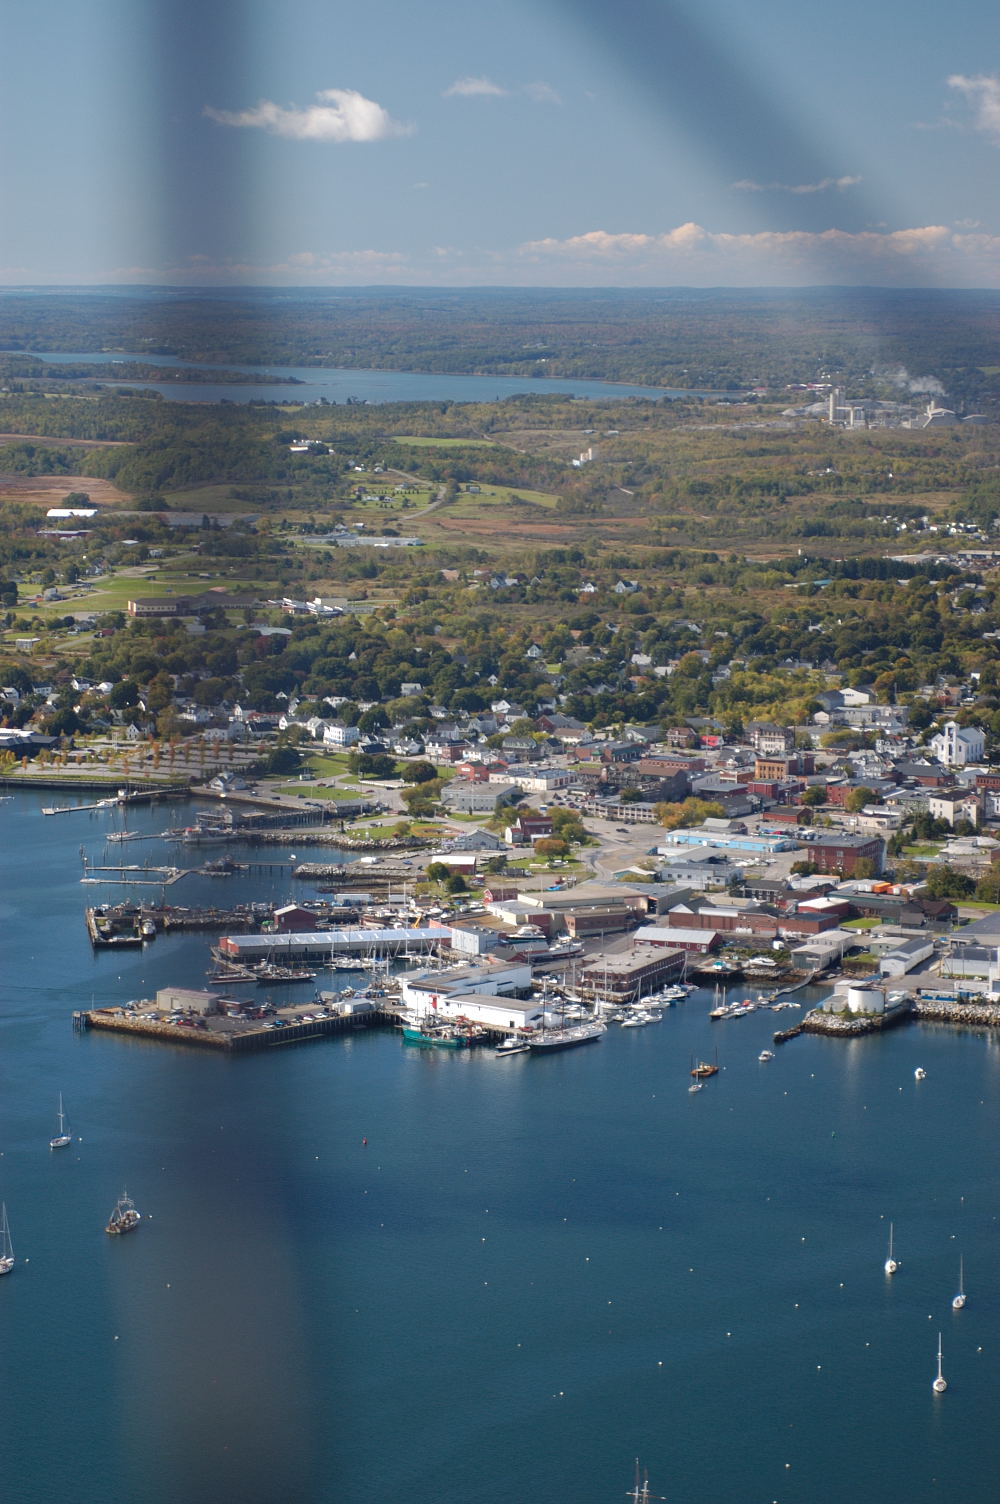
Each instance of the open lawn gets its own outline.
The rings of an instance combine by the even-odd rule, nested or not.
[[[356,792],[343,788],[334,788],[324,785],[291,783],[276,786],[275,792],[290,797],[319,801],[333,802],[344,801],[355,802],[357,798]]]

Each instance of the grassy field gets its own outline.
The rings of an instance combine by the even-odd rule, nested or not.
[[[559,498],[554,494],[529,489],[487,484],[482,484],[478,494],[471,494],[463,490],[455,501],[450,505],[449,510],[452,514],[464,508],[470,509],[465,515],[475,516],[478,508],[499,504],[510,505],[519,499],[532,505],[553,508],[557,503]]]
[[[275,791],[285,796],[318,801],[334,802],[345,801],[355,803],[358,795],[353,791],[345,788],[334,788],[309,784],[290,783],[278,785]]]
[[[416,447],[439,448],[485,447],[497,447],[496,441],[480,437],[470,438],[403,436],[393,434],[392,442]]]
[[[74,610],[101,611],[125,610],[129,599],[144,599],[154,596],[200,594],[215,585],[224,585],[226,589],[237,593],[243,590],[257,594],[261,588],[259,584],[230,578],[221,579],[217,573],[206,578],[193,574],[160,572],[156,575],[141,574],[125,571],[97,584],[83,595],[74,595],[65,601],[50,603],[49,607],[55,615],[65,615],[70,607]]]

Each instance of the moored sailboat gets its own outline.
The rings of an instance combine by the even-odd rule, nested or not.
[[[15,1262],[5,1203],[0,1206],[0,1276],[9,1273],[12,1269]]]
[[[942,1372],[942,1337],[939,1331],[939,1336],[937,1358],[937,1374],[932,1384],[932,1388],[934,1392],[939,1394],[945,1392],[948,1386]]]
[[[66,1131],[66,1116],[64,1112],[62,1095],[60,1092],[58,1111],[58,1133],[50,1141],[50,1149],[56,1149],[69,1146],[72,1141],[72,1135]]]
[[[893,1255],[893,1223],[890,1222],[887,1258],[884,1264],[884,1270],[887,1275],[892,1275],[898,1270],[898,1264]]]
[[[959,1289],[952,1301],[952,1309],[957,1310],[964,1308],[966,1301],[966,1294],[964,1288],[964,1257],[960,1257],[960,1268]]]

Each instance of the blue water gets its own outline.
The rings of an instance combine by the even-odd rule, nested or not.
[[[621,400],[632,396],[654,401],[661,397],[706,396],[712,394],[591,380],[502,377],[402,371],[274,366],[210,365],[196,364],[172,357],[141,354],[30,351],[32,357],[56,363],[82,363],[111,365],[128,360],[166,368],[209,370],[216,369],[285,378],[285,382],[258,382],[243,384],[170,381],[166,383],[121,381],[114,384],[155,390],[175,401],[316,403],[323,399],[331,403],[344,403],[350,398],[374,404],[429,401],[491,402],[518,395],[564,395],[593,400]],[[293,378],[299,385],[287,385],[287,378]]]
[[[0,1029],[0,1193],[8,1205],[19,1265],[1,1284],[3,1489],[17,1504],[144,1502],[495,1504],[550,1498],[592,1504],[621,1499],[640,1455],[656,1492],[687,1504],[921,1504],[993,1500],[998,1449],[993,1404],[1000,1377],[998,1173],[1000,1051],[995,1035],[916,1026],[852,1044],[802,1037],[761,1066],[756,1054],[791,1012],[710,1024],[702,992],[646,1030],[612,1030],[601,1043],[547,1058],[411,1050],[391,1033],[363,1033],[239,1059],[71,1030],[71,1009],[202,978],[208,942],[197,937],[160,938],[142,952],[92,954],[81,919],[84,903],[117,890],[80,887],[79,843],[99,861],[110,814],[41,818],[42,795],[0,805],[4,1003]],[[234,901],[251,881],[194,879],[167,891],[174,902]],[[145,1215],[135,1237],[111,1241],[101,1228],[124,1183]],[[58,1154],[47,1149],[60,1089],[81,1142]],[[687,1092],[689,1061],[718,1047],[721,1071],[698,1095]],[[931,1395],[938,1330],[943,1330],[948,1394]],[[888,1218],[894,1219],[899,1274],[883,1276]],[[155,831],[180,816],[147,809],[129,822]],[[962,1251],[970,1303],[950,1311]],[[135,842],[127,860],[161,859],[167,848]],[[287,878],[251,884],[284,895]]]

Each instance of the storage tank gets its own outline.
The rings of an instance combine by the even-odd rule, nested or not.
[[[885,995],[882,989],[877,987],[852,986],[847,989],[847,1006],[852,1013],[865,1014],[882,1014],[885,1010]]]

